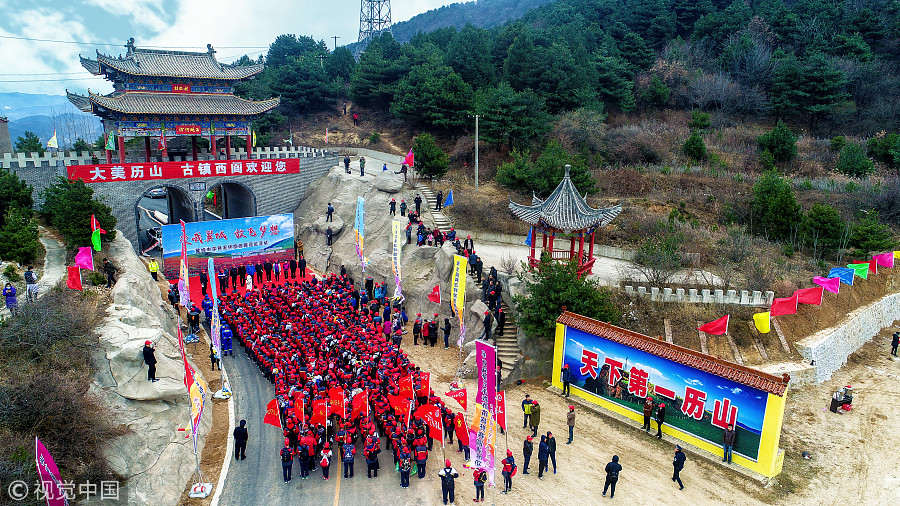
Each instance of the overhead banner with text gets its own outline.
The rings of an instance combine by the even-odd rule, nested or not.
[[[645,398],[652,397],[655,406],[666,404],[663,432],[721,457],[723,430],[733,424],[737,434],[734,449],[734,462],[766,476],[775,476],[781,469],[783,454],[779,457],[778,446],[783,416],[787,380],[680,347],[608,324],[567,312],[558,318],[555,343],[553,385],[562,388],[561,373],[563,366],[569,366],[572,393],[619,414],[641,422]]]
[[[208,259],[214,258],[216,269],[228,269],[233,266],[259,264],[266,262],[287,261],[293,258],[294,238],[293,213],[274,215],[185,223],[187,267],[190,276],[197,276],[208,268]],[[178,272],[178,262],[180,251],[181,225],[164,225],[162,230],[163,268],[165,277],[173,279]]]
[[[153,162],[108,164],[70,165],[66,167],[68,180],[81,180],[88,183],[143,181],[200,177],[217,177],[255,175],[300,174],[300,159],[286,159],[206,161]]]

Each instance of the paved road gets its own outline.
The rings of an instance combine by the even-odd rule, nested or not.
[[[354,479],[343,479],[339,462],[332,462],[330,480],[324,481],[319,469],[307,480],[299,480],[299,464],[295,463],[293,480],[284,485],[278,452],[283,444],[283,437],[277,428],[261,424],[267,403],[272,399],[273,391],[272,386],[249,359],[241,346],[236,342],[234,357],[225,357],[225,364],[234,393],[236,420],[247,419],[250,435],[245,460],[232,462],[221,497],[221,505],[299,504],[320,505],[390,505],[395,506],[433,504],[440,504],[440,486],[436,474],[441,463],[440,447],[436,447],[429,457],[427,478],[422,480],[411,477],[410,489],[399,488],[399,474],[394,471],[390,453],[385,451],[380,456],[382,471],[377,479],[366,479],[364,460],[358,447]],[[454,449],[448,454],[460,470],[457,454]],[[457,503],[470,502],[472,497],[458,496]],[[460,480],[471,481],[471,473],[466,472]],[[471,486],[466,487],[458,482],[457,490],[469,490]]]

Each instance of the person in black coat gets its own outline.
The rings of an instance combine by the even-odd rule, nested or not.
[[[528,468],[533,451],[533,437],[529,435],[526,439],[523,444],[523,455],[524,459],[523,470],[523,474],[531,474],[528,472]]]
[[[562,369],[561,375],[561,379],[563,384],[563,392],[565,397],[569,397],[570,393],[571,372],[569,368],[569,364],[565,364]]]
[[[656,420],[658,425],[658,429],[657,438],[662,440],[662,427],[665,421],[665,417],[666,407],[664,403],[660,403],[659,407],[657,408],[656,415]]]
[[[328,226],[325,233],[326,239],[326,243],[327,247],[332,245],[333,237],[333,231],[331,227],[332,226]]]
[[[680,445],[676,445],[676,450],[674,455],[673,464],[673,474],[672,481],[679,483],[679,490],[683,490],[684,486],[680,477],[680,473],[684,466],[686,459],[686,457]]]
[[[208,284],[209,282],[208,275],[205,270],[200,272],[201,295],[206,296],[207,294]]]
[[[449,348],[449,337],[451,329],[451,325],[449,321],[449,318],[445,318],[444,321],[443,329],[444,348],[447,349]]]
[[[443,191],[438,191],[436,199],[436,203],[435,210],[441,210],[443,204],[444,196]]]
[[[232,290],[236,290],[237,288],[238,270],[236,267],[232,266],[228,271],[229,277],[231,278],[231,282]]]
[[[142,352],[144,361],[148,366],[148,381],[155,382],[159,380],[156,377],[156,369],[157,359],[156,359],[152,341],[146,340]]]
[[[246,266],[242,263],[238,268],[238,280],[241,285],[241,286],[245,286],[246,282]]]
[[[498,308],[496,317],[497,323],[497,328],[496,335],[501,336],[503,335],[504,326],[505,326],[506,315],[502,308],[503,307]]]
[[[489,311],[485,311],[483,319],[483,323],[484,329],[483,334],[482,334],[485,341],[490,341],[492,337],[492,326],[493,320],[491,315]]]
[[[249,437],[248,431],[246,427],[246,420],[242,419],[240,422],[240,426],[234,429],[233,433],[235,448],[235,460],[244,460],[247,441]]]
[[[617,480],[622,469],[622,466],[618,463],[619,459],[617,455],[614,455],[611,462],[606,465],[605,469],[606,475],[606,479],[603,491],[602,496],[606,496],[607,489],[610,489],[610,498],[614,497]]]
[[[307,263],[304,257],[301,254],[298,264],[299,273],[301,278],[305,278],[306,276],[306,269]]]
[[[549,430],[547,433],[546,439],[549,451],[550,460],[553,466],[553,474],[556,474],[556,441],[554,437]]]
[[[891,346],[891,353],[894,357],[898,357],[898,345],[900,345],[900,332],[895,332],[892,337]]]
[[[289,262],[289,268],[291,279],[295,279],[296,275],[297,263],[296,259],[292,258]]]
[[[257,280],[257,284],[261,285],[263,283],[264,271],[264,264],[261,263],[256,265],[255,269]]]
[[[418,194],[417,193],[414,199],[414,202],[416,210],[416,215],[420,215],[420,208],[422,203],[422,199],[420,195]]]
[[[266,279],[267,282],[271,282],[272,278],[272,275],[273,265],[270,261],[266,261],[264,264]]]
[[[393,197],[389,203],[389,213],[392,217],[396,215],[396,201]]]
[[[542,478],[543,473],[548,467],[548,462],[550,453],[549,451],[549,447],[547,443],[546,436],[541,435],[538,452],[539,470],[538,477]]]

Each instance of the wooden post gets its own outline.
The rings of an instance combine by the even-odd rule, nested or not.
[[[230,136],[226,134],[225,139],[225,159],[230,161],[231,157],[231,151]]]
[[[210,153],[212,157],[212,160],[218,160],[218,153],[216,147],[216,138],[214,133],[211,133],[210,142]]]
[[[581,266],[584,262],[584,232],[582,232],[579,236],[579,245],[578,256],[579,266]]]
[[[531,242],[530,249],[530,263],[533,263],[535,259],[535,247],[536,239],[535,234],[536,230],[532,226],[530,233],[531,233],[530,242]]]
[[[589,257],[593,258],[593,254],[595,235],[595,231],[592,231],[590,235],[589,253]]]
[[[145,141],[145,161],[150,163],[151,159],[151,148],[150,139],[149,135],[144,137]]]
[[[118,138],[119,160],[119,163],[125,163],[126,159],[125,142],[124,137],[120,135]]]
[[[198,152],[197,141],[196,136],[191,136],[192,159],[192,160],[197,162],[198,156]]]
[[[251,154],[253,146],[252,145],[252,130],[251,133],[246,136],[246,159],[251,159]]]
[[[550,252],[551,260],[553,257],[553,245],[555,236],[555,232],[551,232],[548,243]]]
[[[570,252],[569,250],[570,255],[569,259],[571,260],[574,256],[575,248],[575,240],[574,236],[571,236],[570,239]],[[580,259],[578,265],[580,268],[581,264]]]

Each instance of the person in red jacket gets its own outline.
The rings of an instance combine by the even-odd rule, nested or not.
[[[503,466],[502,470],[502,474],[504,478],[504,484],[505,490],[501,493],[506,494],[511,490],[512,484],[512,476],[515,474],[516,466],[512,452],[507,449],[507,457],[501,461]]]
[[[488,478],[486,471],[480,468],[474,471],[473,476],[474,484],[476,493],[476,497],[474,498],[474,502],[484,502],[484,487],[486,482]]]
[[[424,445],[420,444],[415,447],[414,456],[416,461],[418,478],[423,479],[425,476],[425,470],[427,461],[428,453],[427,449]]]

